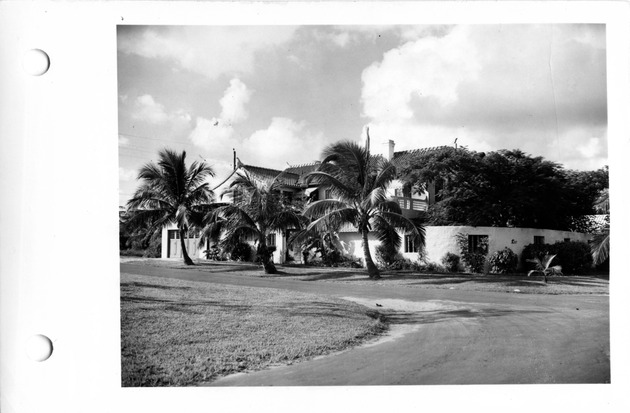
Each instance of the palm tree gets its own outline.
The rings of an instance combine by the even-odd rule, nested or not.
[[[406,234],[413,237],[418,246],[424,246],[425,231],[422,226],[403,216],[399,204],[395,201],[388,198],[386,190],[397,174],[394,165],[383,158],[370,155],[369,150],[351,141],[343,141],[328,146],[323,153],[323,160],[318,170],[309,174],[307,179],[330,189],[334,199],[319,200],[306,206],[304,215],[315,220],[307,228],[325,229],[331,221],[335,221],[353,225],[361,235],[365,262],[370,278],[380,278],[379,270],[374,263],[369,249],[368,238],[371,231],[375,232],[381,243],[391,243],[397,250],[402,242],[396,228],[404,229]]]
[[[267,237],[274,232],[300,228],[301,217],[298,210],[285,202],[280,191],[281,182],[280,178],[282,174],[273,179],[256,179],[246,172],[238,173],[228,188],[221,196],[230,195],[231,203],[216,204],[216,208],[207,214],[204,219],[205,225],[202,235],[202,241],[206,239],[216,240],[220,239],[219,244],[222,249],[229,249],[246,239],[254,239],[257,249],[257,255],[261,260],[266,274],[278,273],[271,256],[273,252],[267,245]]]
[[[591,249],[595,265],[601,264],[609,258],[610,238],[610,224],[607,222],[599,233],[595,234],[591,245]],[[606,188],[600,195],[595,205],[596,210],[601,213],[608,214],[610,213],[609,198],[609,192]]]
[[[562,267],[558,265],[554,266],[550,266],[551,263],[556,256],[556,254],[551,255],[547,254],[542,260],[538,257],[531,259],[527,259],[527,261],[533,263],[535,267],[535,269],[529,271],[527,275],[530,276],[533,274],[539,274],[543,276],[543,280],[546,285],[547,281],[547,275],[562,275]]]
[[[143,180],[132,198],[128,201],[127,206],[129,215],[127,225],[134,227],[146,226],[149,232],[153,233],[160,230],[169,223],[176,223],[178,230],[184,262],[188,265],[194,264],[187,252],[184,238],[188,230],[199,226],[213,199],[213,193],[205,179],[214,175],[212,168],[203,162],[193,162],[188,169],[185,162],[186,152],[178,153],[169,149],[163,149],[158,154],[158,163],[149,162],[140,169],[137,180]]]

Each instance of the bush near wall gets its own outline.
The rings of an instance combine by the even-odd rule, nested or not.
[[[538,258],[542,260],[547,254],[556,255],[551,265],[561,265],[563,274],[578,274],[586,272],[592,268],[593,262],[590,246],[584,242],[578,242],[574,241],[566,242],[559,241],[554,244],[530,244],[525,247],[521,256],[523,267],[527,270],[534,269],[531,263],[527,262],[528,259]]]
[[[234,247],[230,253],[230,259],[234,261],[252,261],[253,251],[251,245],[245,242],[238,242]]]
[[[460,268],[460,257],[456,254],[449,252],[447,252],[442,258],[441,262],[445,269],[449,272],[458,272]]]
[[[518,264],[518,255],[506,246],[503,250],[497,251],[491,255],[488,259],[490,272],[498,274],[513,273],[516,271]]]
[[[375,252],[375,256],[378,266],[383,269],[390,267],[394,262],[399,261],[403,259],[402,255],[399,253],[397,249],[390,245],[385,244],[381,244],[376,247]]]

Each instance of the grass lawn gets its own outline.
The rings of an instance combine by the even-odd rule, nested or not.
[[[542,277],[537,276],[528,277],[524,274],[502,275],[494,275],[451,273],[429,274],[406,271],[383,271],[381,280],[369,280],[364,269],[314,267],[298,265],[278,265],[279,274],[266,276],[260,266],[253,263],[219,262],[196,260],[196,266],[187,266],[179,260],[143,259],[140,261],[147,265],[202,271],[211,273],[232,274],[243,276],[280,278],[308,281],[346,283],[372,285],[399,286],[407,288],[444,289],[452,289],[530,294],[609,294],[609,281],[607,276],[574,276],[570,275],[549,277],[546,286],[542,281]],[[121,258],[121,262],[137,262],[131,258]]]
[[[308,294],[263,288],[238,287],[124,274],[121,277],[121,313],[122,385],[127,387],[144,386],[188,386],[210,381],[220,376],[248,370],[258,370],[277,363],[286,364],[350,347],[381,333],[386,327],[366,308],[347,301]]]
[[[528,294],[546,294],[550,295],[571,294],[609,294],[609,279],[599,276],[560,276],[548,277],[548,281],[545,285],[540,276],[527,277],[523,274],[504,275],[486,274],[432,274],[410,273],[382,273],[382,279],[375,281],[367,280],[356,277],[336,277],[333,281],[357,284],[375,284],[379,285],[424,288],[451,289]],[[325,275],[313,278],[325,279]]]

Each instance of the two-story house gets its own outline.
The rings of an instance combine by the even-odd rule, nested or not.
[[[424,253],[427,260],[438,263],[447,252],[460,254],[456,240],[458,235],[465,234],[468,238],[471,252],[481,239],[487,247],[489,253],[508,247],[519,255],[528,243],[551,243],[559,241],[589,241],[591,235],[575,232],[528,228],[475,227],[457,226],[426,226],[426,240]],[[220,195],[238,172],[246,172],[256,179],[272,179],[278,177],[282,181],[281,192],[290,199],[300,199],[306,202],[331,198],[330,189],[305,182],[305,176],[318,168],[320,162],[291,166],[284,170],[280,170],[245,164],[234,156],[234,170],[215,188],[215,194]],[[394,180],[388,190],[388,194],[399,203],[404,215],[410,218],[416,217],[436,201],[436,188],[432,183],[426,184],[426,190],[416,193],[405,188],[401,180]],[[443,148],[437,147],[395,152],[394,140],[387,140],[381,144],[372,146],[372,154],[383,157],[391,161],[399,172],[412,159],[416,156]],[[269,234],[268,244],[276,247],[273,257],[275,263],[284,263],[289,255],[299,263],[302,257],[297,246],[290,250],[287,242],[292,231]],[[354,227],[347,225],[340,229],[339,238],[343,246],[345,255],[361,259],[363,255],[360,236]],[[181,250],[175,224],[162,229],[162,258],[170,258],[181,257]],[[419,246],[414,244],[413,239],[401,233],[402,243],[400,252],[404,257],[414,260],[418,258]],[[203,250],[207,248],[198,248],[198,233],[193,231],[189,235],[187,246],[190,257],[203,257]],[[369,242],[373,258],[379,242],[372,235]]]
[[[213,188],[218,197],[231,183],[235,174],[247,172],[251,177],[263,180],[278,178],[282,183],[281,190],[282,194],[290,199],[301,199],[306,202],[332,198],[329,189],[305,182],[305,176],[318,168],[320,162],[291,166],[281,171],[281,170],[246,164],[234,156],[234,170],[218,184]],[[388,192],[391,197],[398,201],[405,216],[414,218],[421,211],[425,211],[433,200],[435,196],[433,186],[429,185],[427,191],[420,195],[404,189],[401,181],[397,180],[392,183]],[[411,157],[434,148],[395,152],[394,148],[395,144],[393,140],[388,140],[378,147],[374,148],[375,155],[380,155],[392,161],[396,166],[400,166]],[[287,241],[292,232],[269,234],[268,245],[277,247],[274,253],[274,262],[279,263],[285,262],[288,253],[297,261],[301,261],[301,255],[296,251],[288,251]],[[175,225],[171,225],[163,229],[162,240],[162,258],[181,258],[181,250],[178,232]],[[359,257],[354,251],[360,251],[354,244],[359,241],[355,229],[349,226],[341,229],[340,238],[344,246],[347,246],[345,253]],[[203,257],[203,251],[209,247],[199,248],[199,235],[197,231],[190,231],[186,243],[188,252],[191,257]],[[413,254],[418,249],[406,241],[400,251],[407,254]],[[377,246],[375,242],[371,249]],[[230,202],[227,198],[222,200]]]

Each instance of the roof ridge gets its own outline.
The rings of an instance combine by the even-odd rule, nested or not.
[[[243,164],[241,166],[245,168],[255,168],[280,174],[286,173],[296,175],[298,175],[291,172],[286,172],[286,170],[281,170],[270,168],[260,166]]]
[[[409,149],[407,150],[395,151],[394,154],[399,153],[411,153],[423,151],[427,151],[436,150],[444,148],[452,148],[451,146],[445,145],[438,145],[440,146],[436,146],[421,148]]]
[[[309,166],[313,166],[319,164],[321,164],[321,161],[312,161],[314,162],[310,162],[302,164],[292,165],[290,163],[288,168],[285,169],[294,168],[299,168]]]

